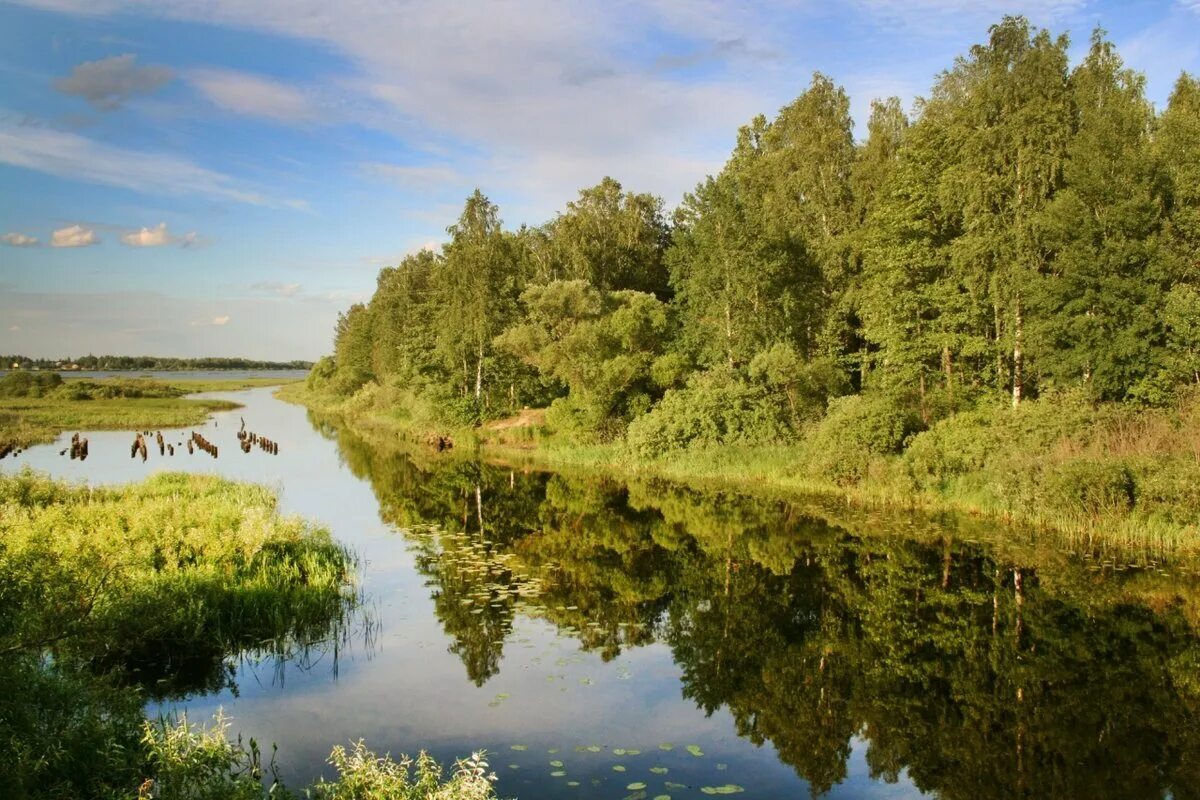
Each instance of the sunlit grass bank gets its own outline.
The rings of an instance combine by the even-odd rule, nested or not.
[[[285,658],[341,640],[357,601],[355,557],[322,529],[279,513],[271,490],[209,476],[164,473],[139,483],[108,487],[66,483],[26,470],[0,477],[0,782],[7,797],[261,797],[263,772],[254,751],[212,729],[205,731],[177,721],[146,722],[142,709],[147,700],[180,697],[232,685],[231,658],[272,656]],[[339,769],[363,787],[411,787],[407,771],[361,752],[340,755]],[[318,797],[378,796],[424,797],[430,794],[429,766],[418,764],[420,793],[339,795],[337,785],[315,788]],[[478,763],[453,781],[477,784]]]
[[[260,378],[242,379],[205,379],[173,378],[167,382],[143,378],[76,379],[60,380],[55,373],[13,373],[0,379],[0,446],[6,443],[19,447],[51,441],[62,432],[87,430],[156,429],[197,425],[214,411],[236,408],[238,404],[223,400],[185,398],[189,393],[231,391],[281,384],[279,379]]]

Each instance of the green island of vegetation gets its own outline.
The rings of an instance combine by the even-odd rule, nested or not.
[[[173,379],[168,382],[146,378],[66,379],[54,372],[34,372],[19,370],[0,377],[0,447],[22,448],[51,441],[63,431],[115,429],[157,429],[199,424],[213,411],[237,408],[239,404],[227,400],[185,398],[189,393],[231,391],[287,383],[277,378]]]
[[[557,465],[577,463],[686,479],[700,477],[844,494],[865,500],[960,509],[1167,549],[1196,546],[1200,477],[1200,262],[1200,80],[1184,73],[1161,113],[1145,98],[1144,77],[1128,68],[1100,30],[1080,63],[1070,65],[1067,40],[1008,16],[944,72],[910,118],[896,98],[873,103],[866,141],[856,143],[847,94],[823,74],[772,120],[759,116],[740,130],[728,163],[682,199],[668,219],[663,201],[605,178],[543,226],[504,230],[496,206],[476,190],[440,253],[421,251],[382,271],[370,303],[353,305],[338,321],[333,354],[317,363],[304,386],[288,386],[280,396],[340,416],[359,430],[527,456]]]
[[[184,718],[145,719],[144,704],[222,688],[233,680],[226,663],[230,656],[281,657],[346,636],[349,615],[357,603],[355,557],[323,530],[277,513],[275,496],[265,488],[207,476],[164,473],[125,487],[93,487],[63,483],[26,470],[0,476],[0,784],[12,798],[261,798],[271,779],[256,742],[229,741],[222,718],[208,728],[193,726]],[[394,761],[374,755],[360,742],[348,750],[337,746],[329,759],[340,779],[309,786],[305,796],[324,799],[449,797],[480,800],[493,796],[487,763],[478,755],[460,762],[447,783],[429,756]],[[291,797],[284,785],[274,782],[270,797]]]

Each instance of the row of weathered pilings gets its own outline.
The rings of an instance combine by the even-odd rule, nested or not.
[[[136,433],[130,449],[131,458],[141,457],[143,463],[149,459],[149,441],[153,441],[162,456],[174,456],[177,448],[182,449],[185,445],[189,455],[198,450],[215,458],[219,457],[219,448],[200,433],[192,430],[190,438],[174,444],[167,442],[162,432],[142,431]],[[242,419],[242,428],[236,435],[243,453],[248,453],[255,447],[270,455],[279,455],[279,443],[263,435],[245,430],[245,423]],[[59,451],[60,456],[68,456],[73,460],[86,460],[89,454],[89,440],[77,432],[72,435],[69,446]],[[23,452],[23,448],[11,441],[0,442],[0,460],[10,456],[15,458]]]

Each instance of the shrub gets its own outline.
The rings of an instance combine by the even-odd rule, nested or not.
[[[809,468],[820,476],[843,485],[858,482],[866,476],[872,459],[877,456],[899,453],[910,436],[919,429],[920,421],[911,410],[888,396],[851,395],[831,400],[827,415],[815,426],[805,443],[806,461]]]
[[[628,446],[640,457],[651,458],[687,448],[729,445],[750,445],[778,443],[792,438],[793,430],[783,409],[763,386],[748,383],[722,371],[712,371],[694,377],[686,388],[669,390],[654,409],[630,423],[627,436]]]
[[[63,384],[62,376],[55,372],[32,372],[21,370],[15,370],[0,378],[0,397],[41,397]]]
[[[1136,500],[1134,476],[1124,463],[1084,460],[1080,459],[1057,465],[1047,470],[1041,485],[1041,493],[1046,508],[1068,513],[1094,517],[1110,513],[1126,513],[1131,510]]]

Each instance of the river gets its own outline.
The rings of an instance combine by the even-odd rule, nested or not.
[[[330,746],[362,738],[378,752],[414,753],[423,747],[444,762],[486,748],[503,798],[698,798],[720,793],[752,798],[821,796],[830,798],[1193,797],[1200,793],[1200,617],[1195,574],[1185,569],[1135,568],[1072,554],[987,525],[898,516],[876,517],[841,506],[483,464],[453,455],[409,454],[372,444],[257,390],[211,394],[244,404],[196,428],[222,449],[218,460],[201,454],[129,459],[129,432],[87,432],[91,456],[83,463],[59,455],[65,441],[31,448],[0,470],[30,465],[58,476],[106,483],[133,480],[163,469],[211,472],[277,487],[283,509],[318,521],[359,554],[364,604],[345,642],[290,660],[231,657],[223,688],[154,705],[148,711],[185,710],[196,721],[224,708],[237,732],[277,746],[280,771],[295,786],[325,773]],[[240,419],[281,446],[278,456],[235,448]],[[170,443],[185,441],[184,431],[163,433]]]

